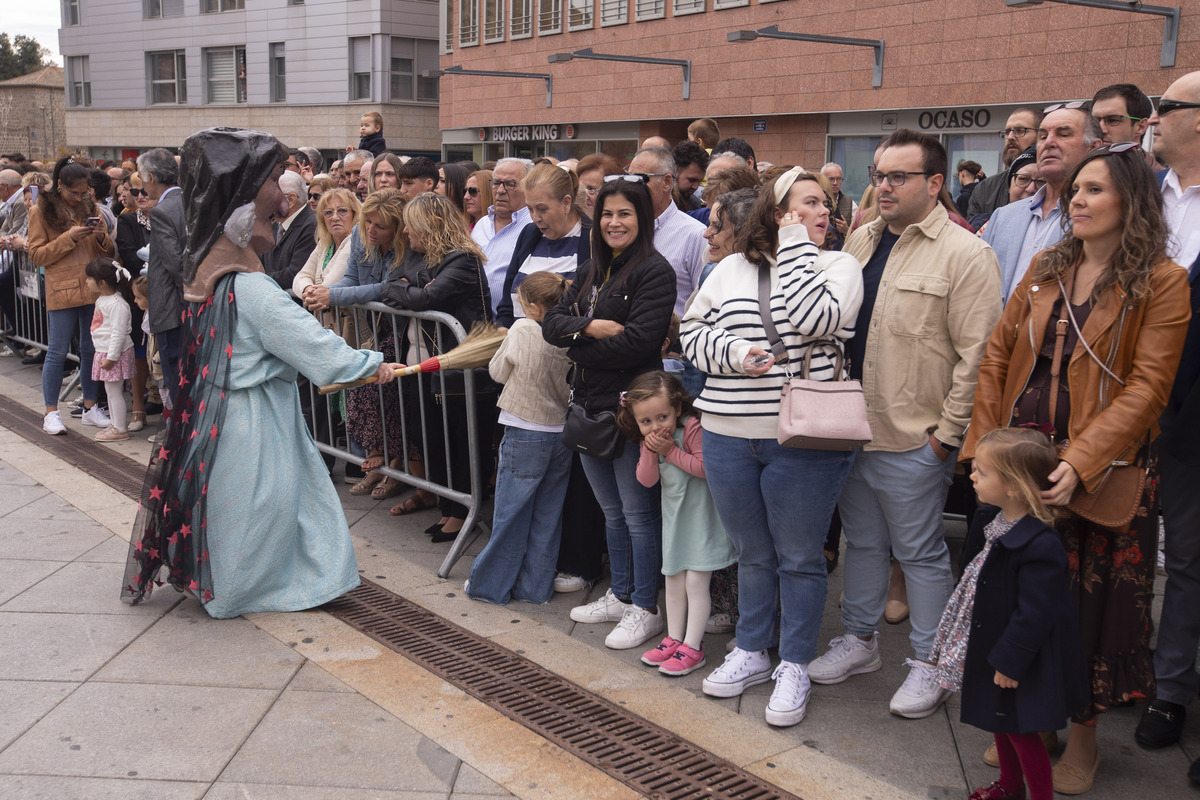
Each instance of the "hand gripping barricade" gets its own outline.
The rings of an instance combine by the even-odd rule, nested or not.
[[[32,263],[27,253],[20,251],[0,251],[0,291],[4,296],[0,298],[5,318],[11,313],[15,316],[11,323],[13,331],[5,336],[10,346],[15,345],[47,352],[48,346],[48,327],[45,304],[45,292],[44,275],[41,269]],[[61,391],[59,399],[65,401],[79,384],[79,377],[77,373]],[[76,365],[79,361],[79,355],[68,351],[67,360]]]

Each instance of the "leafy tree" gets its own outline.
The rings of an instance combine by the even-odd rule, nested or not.
[[[51,64],[49,57],[52,55],[50,50],[42,45],[33,37],[18,34],[11,41],[7,33],[0,33],[0,80],[6,80],[33,72]]]

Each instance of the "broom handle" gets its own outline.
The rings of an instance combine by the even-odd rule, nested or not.
[[[378,377],[372,374],[371,376],[354,381],[342,383],[336,383],[320,386],[317,393],[321,395],[326,395],[340,391],[378,382]],[[420,365],[412,365],[394,372],[395,377],[399,378],[419,373],[420,371]]]

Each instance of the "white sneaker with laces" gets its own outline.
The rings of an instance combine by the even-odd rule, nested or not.
[[[60,411],[56,410],[50,412],[45,415],[43,423],[43,429],[47,434],[54,435],[66,434],[66,429],[61,419]]]
[[[565,573],[557,573],[553,583],[554,592],[559,593],[569,593],[584,590],[590,586],[590,582],[585,580],[580,576],[572,575]]]
[[[811,681],[820,684],[837,684],[854,675],[877,671],[883,666],[878,652],[878,635],[876,632],[868,643],[851,634],[845,634],[830,641],[830,650],[808,664],[808,673]]]
[[[710,616],[706,622],[705,633],[710,634],[718,634],[727,633],[732,631],[736,628],[729,613],[718,613]]]
[[[84,412],[81,418],[82,424],[86,426],[95,426],[103,429],[108,427],[113,423],[97,403],[96,404]]]
[[[775,686],[765,712],[766,723],[775,726],[784,727],[798,724],[804,718],[811,687],[808,671],[806,665],[782,661],[775,670],[772,676],[775,681]]]
[[[625,611],[619,623],[605,639],[605,646],[611,649],[632,649],[660,635],[666,627],[662,616],[657,610],[649,610],[631,604]]]
[[[939,684],[936,678],[936,666],[912,659],[906,659],[906,665],[911,668],[908,676],[903,684],[890,700],[890,710],[892,714],[911,719],[920,719],[933,714],[949,696],[950,692]]]
[[[735,647],[722,664],[705,678],[702,683],[703,693],[717,697],[732,697],[740,695],[751,686],[763,683],[771,679],[771,663],[766,651],[748,651]]]
[[[602,597],[585,605],[574,607],[570,613],[570,617],[574,622],[589,623],[618,622],[622,620],[626,609],[630,608],[632,604],[621,602],[609,588]]]

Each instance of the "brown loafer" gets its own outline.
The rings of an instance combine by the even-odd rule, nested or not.
[[[1055,792],[1068,795],[1077,795],[1085,793],[1092,788],[1095,776],[1101,761],[1100,755],[1097,751],[1094,762],[1089,770],[1084,770],[1074,765],[1060,761],[1053,766],[1053,787]]]

